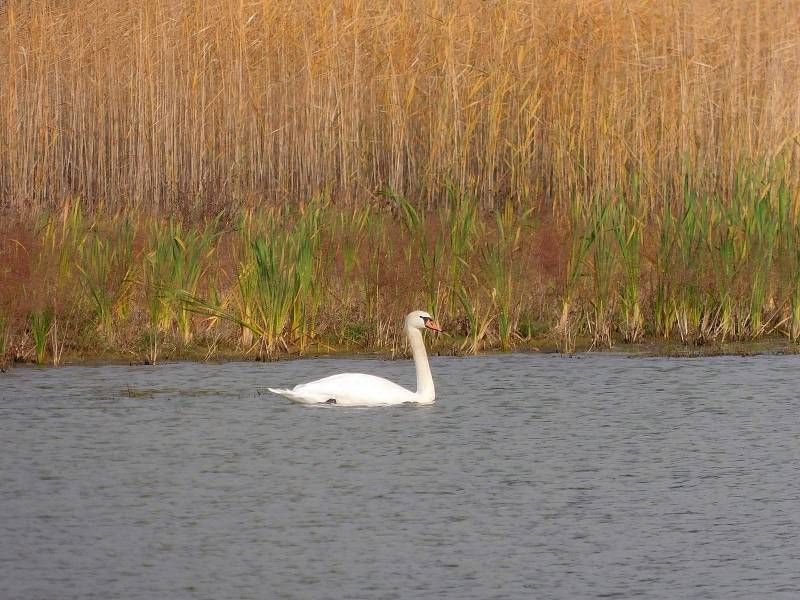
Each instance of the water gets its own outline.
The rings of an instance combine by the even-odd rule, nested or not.
[[[361,409],[298,406],[265,392],[266,385],[287,385],[339,371],[370,371],[413,386],[413,366],[407,361],[320,359],[260,364],[77,367],[15,370],[0,377],[0,597],[5,599],[302,598],[797,598],[800,593],[800,500],[797,356],[726,357],[695,359],[632,358],[599,353],[573,358],[551,355],[520,355],[432,359],[439,401],[435,406]]]

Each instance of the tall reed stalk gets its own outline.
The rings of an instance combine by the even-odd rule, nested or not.
[[[440,228],[446,241],[442,251],[445,266],[443,278],[445,283],[446,297],[442,303],[441,308],[445,313],[452,313],[457,304],[457,296],[464,274],[468,271],[472,255],[476,250],[476,240],[484,235],[483,222],[478,217],[478,204],[476,200],[451,185],[448,189],[448,202],[440,211]]]
[[[697,345],[767,337],[779,333],[796,342],[800,337],[800,196],[782,175],[783,169],[750,164],[737,170],[736,194],[730,197],[709,193],[687,173],[681,194],[658,206],[650,206],[637,191],[636,175],[631,173],[626,189],[584,197],[575,194],[567,220],[545,215],[511,200],[487,212],[455,187],[449,205],[429,210],[398,195],[390,205],[339,206],[324,196],[293,206],[283,205],[247,208],[235,217],[168,219],[131,212],[95,213],[74,203],[58,213],[48,212],[0,239],[7,241],[0,264],[0,305],[12,354],[60,363],[70,353],[113,349],[154,362],[166,356],[209,356],[218,352],[255,352],[264,358],[287,352],[325,351],[337,348],[402,351],[403,336],[396,331],[396,317],[415,305],[435,312],[454,337],[437,341],[434,350],[476,352],[487,348],[510,349],[519,345],[556,344],[562,351],[640,341],[650,335]]]
[[[609,223],[612,214],[615,207],[613,203],[606,202],[599,196],[595,196],[592,200],[588,213],[589,228],[587,241],[591,249],[591,262],[593,291],[591,300],[592,310],[592,315],[589,320],[593,346],[602,345],[610,348],[612,344],[611,331],[611,315],[612,289],[616,258],[612,227]]]
[[[264,214],[246,213],[241,226],[242,254],[237,271],[238,313],[231,314],[216,308],[213,313],[240,324],[244,333],[241,341],[256,346],[260,356],[270,356],[280,348],[288,349],[290,341],[298,341],[301,352],[315,335],[315,328],[322,297],[320,238],[321,223],[324,207],[317,201],[312,201],[307,207],[303,207],[295,217],[295,223],[289,228],[284,221],[289,217],[281,211],[271,210]]]
[[[677,251],[675,255],[676,262],[671,265],[675,272],[670,278],[679,284],[671,286],[672,295],[669,300],[672,306],[676,327],[683,342],[702,342],[701,331],[701,321],[704,310],[704,289],[702,278],[704,265],[698,258],[704,256],[702,249],[709,246],[707,238],[709,231],[705,225],[709,224],[708,202],[706,198],[700,198],[693,190],[687,189],[684,199],[683,213],[677,223],[676,238]]]
[[[613,222],[613,231],[617,242],[623,277],[619,294],[620,298],[621,314],[619,322],[623,341],[630,343],[636,343],[642,338],[644,331],[644,319],[641,306],[641,273],[642,251],[642,222],[628,202],[623,200],[616,203],[614,207]]]
[[[35,351],[36,363],[40,365],[44,364],[46,358],[47,342],[54,320],[51,310],[45,310],[37,311],[30,313],[28,320],[29,326],[34,345]]]
[[[0,12],[0,70],[4,75],[0,96],[0,155],[1,207],[57,207],[67,198],[80,196],[91,206],[103,199],[153,210],[215,210],[249,198],[295,202],[328,189],[336,202],[356,202],[386,184],[427,209],[441,202],[449,185],[456,185],[488,211],[508,199],[520,203],[539,201],[566,217],[572,193],[588,198],[600,189],[625,191],[631,169],[640,172],[642,201],[650,208],[681,192],[685,173],[699,174],[723,198],[731,197],[735,167],[763,156],[787,159],[792,186],[799,180],[795,137],[800,125],[797,73],[800,29],[796,3],[730,0],[722,11],[714,0],[639,1],[459,2],[392,0],[354,3],[325,0],[312,6],[274,0],[232,3],[227,0],[66,3],[6,0]]]
[[[94,314],[98,331],[110,341],[114,341],[114,317],[125,315],[130,292],[133,282],[135,267],[133,259],[133,246],[135,231],[134,223],[128,218],[114,218],[110,224],[109,231],[105,233],[95,229],[83,245],[76,267],[83,277],[83,284],[92,301]]]
[[[0,314],[0,368],[4,369],[7,363],[10,344],[10,336],[11,338],[10,329],[7,319],[4,315]]]
[[[582,202],[578,197],[574,195],[571,206],[568,235],[569,243],[569,253],[565,272],[561,304],[561,315],[555,331],[564,352],[572,352],[575,347],[574,331],[575,323],[572,315],[580,281],[585,272],[585,260],[590,249],[596,238],[594,234],[595,230],[592,223],[588,222]]]
[[[219,216],[209,223],[197,229],[188,229],[174,220],[153,225],[150,235],[150,250],[145,254],[144,269],[152,332],[156,339],[159,333],[171,330],[174,320],[181,343],[188,344],[192,341],[193,335],[190,310],[183,302],[183,295],[196,296],[201,278],[215,249],[215,242],[219,235],[218,228]]]
[[[788,303],[789,307],[788,326],[789,337],[794,344],[800,342],[800,219],[795,215],[793,222],[788,230],[788,236],[789,242],[787,246],[789,257],[789,266],[787,275],[788,283]]]
[[[529,215],[529,211],[519,216],[512,204],[507,202],[504,208],[495,212],[496,239],[483,248],[483,261],[485,266],[487,287],[491,290],[491,300],[492,312],[496,318],[501,349],[508,351],[512,346],[512,338],[518,328],[520,301],[517,293],[521,272],[519,268],[518,253],[520,248],[523,226]]]
[[[444,238],[429,239],[425,217],[409,200],[396,194],[393,190],[387,189],[386,194],[396,205],[407,235],[412,243],[406,249],[406,261],[411,269],[420,273],[424,288],[427,308],[435,313],[439,313],[441,287],[439,286],[437,276],[443,252]]]
[[[752,278],[747,319],[747,327],[750,338],[758,338],[773,326],[774,316],[774,300],[775,286],[773,281],[774,265],[782,235],[790,224],[790,202],[785,186],[768,185],[752,195],[752,207],[745,220],[745,235],[750,240],[749,263],[749,273]]]

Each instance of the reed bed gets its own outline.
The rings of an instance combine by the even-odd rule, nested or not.
[[[438,315],[451,335],[435,339],[434,351],[455,353],[524,347],[603,348],[657,339],[690,347],[771,338],[797,343],[800,334],[800,10],[786,0],[554,0],[550,2],[291,0],[93,2],[87,5],[44,0],[0,2],[0,359],[59,363],[86,355],[154,362],[173,357],[255,356],[337,351],[404,351],[397,320],[411,308],[425,308]]]
[[[404,352],[398,321],[413,306],[436,312],[448,333],[431,341],[437,353],[475,353],[486,349],[549,348],[570,351],[658,340],[691,347],[764,339],[785,340],[782,347],[792,349],[800,337],[800,198],[781,179],[769,180],[744,171],[737,176],[737,193],[731,200],[691,190],[655,213],[641,197],[614,192],[575,204],[570,220],[564,224],[509,203],[502,208],[482,212],[477,199],[454,189],[437,212],[421,212],[402,196],[388,192],[384,203],[342,208],[319,196],[296,207],[251,208],[192,222],[126,211],[99,216],[75,203],[42,215],[35,226],[3,232],[3,271],[0,280],[0,331],[5,359],[58,363],[66,359],[107,356],[151,363],[168,358],[246,356],[265,359],[289,354],[378,351]]]
[[[512,200],[527,207],[547,206],[566,218],[574,197],[588,199],[609,189],[625,193],[637,173],[635,193],[650,207],[681,195],[687,177],[698,190],[732,199],[741,165],[785,163],[788,187],[797,189],[800,117],[800,12],[794,0],[570,0],[534,1],[353,0],[127,1],[97,0],[89,4],[38,0],[7,0],[0,5],[0,113],[0,206],[21,210],[60,207],[68,198],[79,197],[87,204],[212,214],[247,201],[297,202],[324,193],[340,204],[361,205],[388,187],[428,210],[445,202],[449,185],[470,194],[484,211]]]

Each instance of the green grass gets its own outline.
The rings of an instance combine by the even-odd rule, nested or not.
[[[320,196],[298,205],[245,209],[237,214],[196,221],[123,213],[90,216],[77,203],[56,214],[44,214],[31,229],[34,242],[25,254],[31,269],[17,288],[25,295],[0,297],[3,306],[20,305],[20,311],[5,317],[3,347],[27,348],[37,362],[60,362],[63,354],[110,350],[152,363],[171,356],[253,355],[268,358],[283,354],[354,350],[400,350],[404,341],[396,323],[411,308],[425,308],[436,314],[453,336],[431,339],[432,351],[476,353],[486,349],[557,345],[562,351],[637,343],[656,338],[689,345],[714,345],[779,336],[789,343],[800,340],[800,204],[797,193],[778,175],[749,168],[740,170],[735,195],[729,199],[695,188],[688,177],[682,194],[653,207],[638,194],[635,176],[624,190],[573,197],[571,213],[561,220],[510,202],[488,212],[473,198],[452,188],[447,204],[429,211],[390,190],[383,196],[390,202],[343,208]]]
[[[85,293],[90,299],[98,333],[112,343],[115,338],[114,324],[115,318],[126,316],[129,293],[134,280],[135,266],[133,260],[133,243],[136,232],[130,218],[112,218],[106,233],[93,229],[83,245],[75,266],[82,276]]]
[[[0,313],[0,367],[4,368],[8,358],[10,334],[8,326],[7,319]]]
[[[48,310],[31,312],[28,318],[28,322],[35,349],[35,355],[36,363],[40,365],[45,363],[47,348],[47,342],[53,323],[53,314]]]

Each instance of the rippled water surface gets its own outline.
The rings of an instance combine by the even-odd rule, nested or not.
[[[523,354],[472,358],[433,358],[437,405],[363,409],[298,406],[265,391],[266,385],[287,385],[341,371],[370,371],[413,386],[413,365],[408,361],[317,359],[272,363],[180,364],[146,367],[21,368],[0,376],[0,594],[3,599],[356,598],[799,598],[800,590],[800,403],[798,395],[800,356],[780,356],[667,359],[594,354],[573,358],[551,355]]]

